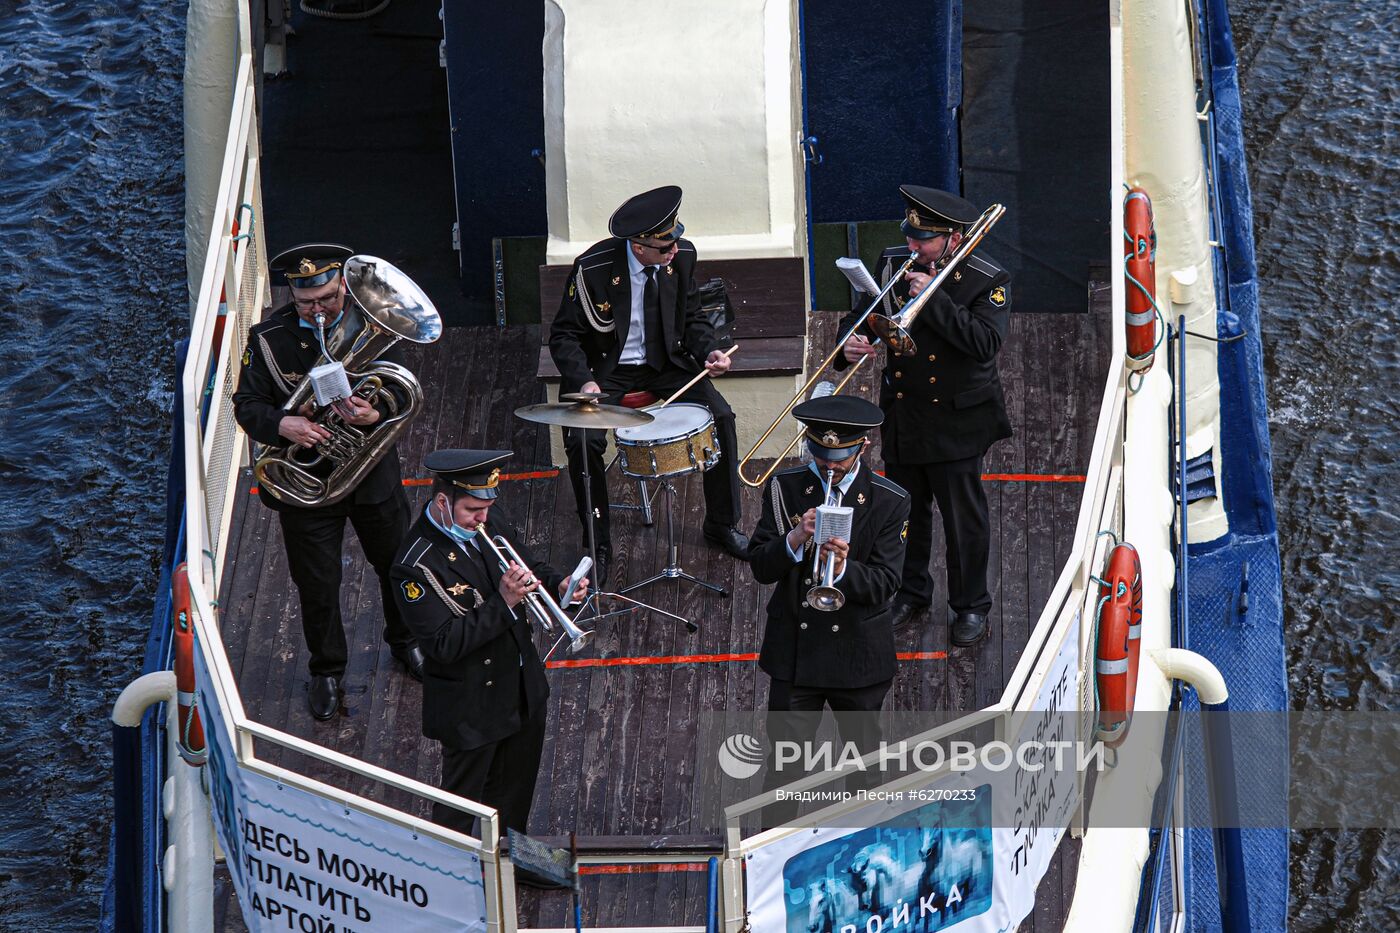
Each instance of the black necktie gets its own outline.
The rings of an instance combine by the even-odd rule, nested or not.
[[[659,288],[656,279],[657,266],[646,266],[645,271],[647,279],[644,289],[643,300],[646,364],[654,369],[661,370],[665,365],[664,335],[662,329],[659,304]]]

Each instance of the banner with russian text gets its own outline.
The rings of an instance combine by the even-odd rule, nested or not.
[[[922,933],[954,929],[960,933],[1001,933],[1018,925],[1034,908],[1035,894],[1078,802],[1077,769],[1055,760],[1054,749],[1078,742],[1076,716],[1064,714],[1075,707],[1079,680],[1079,620],[1075,618],[1038,685],[1032,709],[1017,719],[1016,736],[994,755],[978,755],[969,769],[934,779],[927,785],[901,789],[874,788],[857,795],[871,803],[839,820],[843,825],[805,829],[757,848],[749,854],[745,865],[748,917],[752,933],[866,933],[895,930]]]
[[[239,768],[201,652],[195,651],[198,698],[208,749],[208,776],[215,827],[248,929],[254,933],[291,930],[312,933],[363,933],[370,930],[473,931],[486,930],[486,908],[482,869],[479,857],[342,804]]]

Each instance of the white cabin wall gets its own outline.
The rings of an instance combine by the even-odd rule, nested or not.
[[[1205,164],[1197,115],[1191,36],[1194,28],[1187,18],[1187,5],[1179,0],[1122,0],[1124,61],[1132,64],[1123,73],[1126,171],[1128,184],[1142,185],[1152,200],[1157,237],[1156,296],[1162,312],[1174,327],[1178,315],[1185,314],[1187,330],[1211,336],[1216,335],[1216,306]],[[1189,506],[1189,541],[1198,543],[1218,538],[1229,530],[1220,487],[1219,391],[1216,344],[1209,340],[1187,338],[1187,457],[1194,457],[1210,448],[1214,453],[1217,497],[1199,501]],[[1153,373],[1166,368],[1165,353],[1176,352],[1163,341]]]
[[[639,16],[639,6],[626,0],[546,0],[544,109],[548,224],[547,263],[566,264],[593,242],[607,236],[607,219],[625,198],[657,185],[678,184],[685,190],[680,217],[703,259],[805,256],[805,189],[799,145],[801,118],[796,5],[789,0],[711,0],[686,18],[655,11]]]

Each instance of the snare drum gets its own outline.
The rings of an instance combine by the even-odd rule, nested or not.
[[[664,478],[708,470],[716,465],[721,454],[712,414],[704,406],[691,403],[674,403],[660,410],[646,410],[654,416],[653,422],[638,426],[617,429],[615,438],[622,473],[635,478]]]

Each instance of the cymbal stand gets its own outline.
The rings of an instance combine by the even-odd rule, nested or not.
[[[731,594],[727,589],[721,586],[698,578],[683,569],[679,564],[678,551],[674,528],[674,502],[676,491],[669,478],[659,479],[659,492],[666,495],[667,564],[650,578],[627,586],[621,592],[625,594],[662,580],[675,579],[696,584],[726,598]],[[688,629],[693,632],[698,629],[687,622]]]
[[[590,619],[596,621],[645,610],[661,614],[684,624],[689,633],[698,632],[698,625],[690,620],[650,604],[645,603],[627,596],[623,593],[591,588],[589,594],[575,616],[575,620]],[[591,494],[591,477],[588,462],[588,428],[576,428],[583,433],[582,453],[583,467],[582,475],[587,519],[586,526],[589,553],[596,573],[598,566],[596,533],[594,523],[596,515]],[[605,599],[625,604],[620,608],[604,611],[602,605]],[[638,584],[625,588],[629,590],[635,589]],[[674,559],[674,543],[672,543],[672,555]]]

